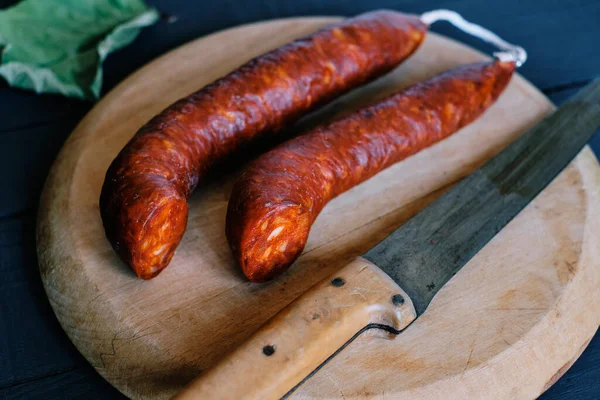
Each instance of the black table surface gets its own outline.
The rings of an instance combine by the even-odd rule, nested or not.
[[[0,247],[0,395],[0,399],[87,399],[124,398],[120,393],[100,377],[77,351],[61,328],[47,300],[38,271],[34,236],[37,204],[46,175],[61,146],[76,124],[92,107],[91,103],[50,95],[40,95],[10,88],[0,81]],[[440,8],[456,10],[465,17],[494,31],[507,40],[521,45],[528,50],[529,60],[519,72],[546,94],[555,104],[559,104],[600,73],[600,0],[560,1],[509,0],[503,1],[461,0],[297,0],[293,1],[273,0],[147,0],[164,15],[157,24],[144,30],[132,45],[109,56],[105,64],[104,94],[137,68],[176,46],[209,33],[249,22],[287,17],[317,15],[351,15],[375,8],[387,8],[414,13]],[[600,399],[600,336],[598,333],[579,359],[556,384],[539,398],[546,399]],[[432,30],[450,36],[488,52],[490,48],[444,24],[435,24]],[[590,142],[596,154],[600,154],[600,134]],[[0,8],[15,4],[15,0],[0,0]]]

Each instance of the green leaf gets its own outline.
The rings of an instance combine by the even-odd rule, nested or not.
[[[11,86],[34,90],[38,93],[58,93],[67,96],[88,99],[96,99],[100,96],[102,84],[102,64],[108,54],[131,43],[137,36],[142,28],[154,24],[159,18],[156,10],[148,8],[142,0],[25,0],[14,6],[0,12],[0,46],[1,50],[0,75],[6,79]]]

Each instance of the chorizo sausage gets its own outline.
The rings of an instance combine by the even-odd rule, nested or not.
[[[168,265],[184,233],[187,222],[187,199],[210,167],[261,134],[277,131],[319,105],[391,70],[416,50],[424,38],[427,27],[418,17],[385,10],[365,14],[326,28],[251,60],[233,72],[170,106],[142,127],[118,155],[107,171],[100,198],[100,209],[106,236],[120,257],[143,279],[151,279]]]
[[[424,82],[419,83],[376,104],[362,109],[347,117],[316,128],[308,133],[286,142],[261,156],[249,165],[236,182],[229,203],[226,221],[227,239],[235,257],[245,274],[251,281],[260,282],[274,277],[290,266],[303,250],[312,224],[325,205],[333,198],[395,163],[445,138],[471,122],[484,112],[497,98],[508,83],[515,69],[514,62],[496,61],[470,64],[450,70]]]

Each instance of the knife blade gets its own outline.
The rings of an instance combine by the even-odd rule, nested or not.
[[[600,78],[582,90],[557,111],[534,127],[411,219],[362,256],[375,264],[403,288],[411,299],[418,316],[423,313],[435,295],[444,285],[455,274],[562,171],[593,135],[600,123]]]
[[[366,329],[381,328],[379,332],[398,334],[425,312],[437,292],[480,250],[555,178],[579,152],[600,125],[600,78],[588,85],[555,112],[530,130],[395,231],[377,245],[330,277],[319,283],[276,315],[247,341],[214,367],[205,372],[178,395],[176,399],[217,398],[279,398],[288,394],[337,352]]]

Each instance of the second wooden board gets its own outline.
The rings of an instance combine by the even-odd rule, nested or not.
[[[169,53],[135,73],[105,97],[78,126],[65,145],[50,174],[41,203],[38,231],[38,253],[43,281],[54,310],[67,334],[97,371],[120,390],[132,398],[167,398],[234,349],[263,323],[314,284],[372,246],[441,193],[449,185],[466,175],[553,109],[547,98],[517,75],[499,101],[481,119],[449,139],[398,164],[332,201],[318,218],[303,256],[283,277],[266,284],[247,283],[233,262],[223,232],[228,196],[237,171],[214,175],[191,199],[188,229],[170,267],[153,281],[141,281],[117,258],[104,236],[98,208],[99,193],[108,164],[139,127],[167,105],[227,73],[250,58],[336,20],[329,18],[301,18],[248,25],[200,39]],[[600,168],[587,148],[543,193],[442,289],[425,314],[402,334],[392,339],[368,332],[360,336],[292,394],[301,398],[407,397],[412,398],[534,398],[563,373],[591,339],[599,323],[600,246],[593,215],[600,213]],[[388,76],[345,97],[303,122],[304,126],[344,112],[457,65],[483,59],[482,55],[453,41],[431,34],[412,58]]]

